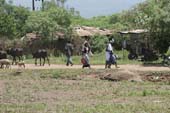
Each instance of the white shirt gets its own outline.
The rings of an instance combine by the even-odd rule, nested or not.
[[[107,50],[112,51],[113,51],[113,48],[110,42],[108,45],[108,46]]]
[[[110,57],[110,52],[113,51],[113,47],[112,46],[110,42],[107,47],[108,52],[107,50],[105,56],[106,54],[106,61],[109,61]]]

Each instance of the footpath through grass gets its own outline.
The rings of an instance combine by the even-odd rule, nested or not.
[[[21,72],[17,70],[0,70],[0,113],[170,113],[170,82],[157,82],[155,83],[146,81],[140,82],[133,82],[127,81],[113,82],[105,80],[101,80],[93,76],[95,74],[108,73],[108,70],[86,70],[77,69],[71,70],[22,70]],[[109,72],[114,74],[116,70],[109,70]]]

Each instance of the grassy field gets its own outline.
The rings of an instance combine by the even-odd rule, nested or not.
[[[114,74],[118,70],[83,70],[79,69],[67,70],[55,70],[0,70],[0,113],[170,113],[170,81],[162,82],[154,82],[144,81],[140,82],[128,81],[125,80],[117,82],[110,81],[106,80],[102,80],[94,75],[101,75],[108,72]],[[152,74],[149,72],[145,72],[145,74]],[[161,73],[156,73],[161,75]],[[169,74],[169,72],[166,73]]]

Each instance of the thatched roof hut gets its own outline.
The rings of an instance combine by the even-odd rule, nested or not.
[[[40,39],[40,36],[35,33],[27,33],[26,35],[21,38],[21,40],[26,40],[31,41],[35,40]]]
[[[128,48],[129,50],[130,48],[131,52],[138,54],[136,55],[141,55],[142,53],[142,48],[148,48],[150,43],[148,37],[147,32],[148,34],[148,30],[146,29],[134,29],[136,30],[123,31],[117,32],[121,34],[123,39],[124,39],[123,46],[125,48],[126,48],[126,44],[130,47]],[[130,39],[126,39],[123,35],[127,35],[129,38]]]
[[[65,38],[65,34],[62,32],[56,31],[54,34],[55,39],[64,39]]]
[[[81,27],[76,27],[75,26],[74,31],[78,36],[83,37],[88,37],[93,36],[93,34],[87,30],[86,30]]]
[[[112,35],[112,31],[107,29],[103,29],[94,27],[82,26],[80,27],[76,27],[75,26],[74,31],[78,36],[83,37],[90,37],[95,35],[99,35],[108,36]]]
[[[118,32],[118,33],[123,34],[138,34],[147,33],[149,31],[146,29],[134,29],[136,30],[123,31]]]

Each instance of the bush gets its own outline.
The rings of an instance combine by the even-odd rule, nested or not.
[[[106,42],[108,39],[109,38],[105,36],[101,36],[97,35],[93,37],[92,38],[91,43],[92,41],[91,45],[93,54],[94,53],[99,53],[103,51],[104,50],[106,46]]]
[[[112,35],[114,35],[114,41],[115,39],[114,46],[113,44],[114,49],[118,50],[122,50],[122,46],[123,38],[120,34],[116,33]]]
[[[166,53],[167,56],[170,56],[170,46],[168,50]]]

